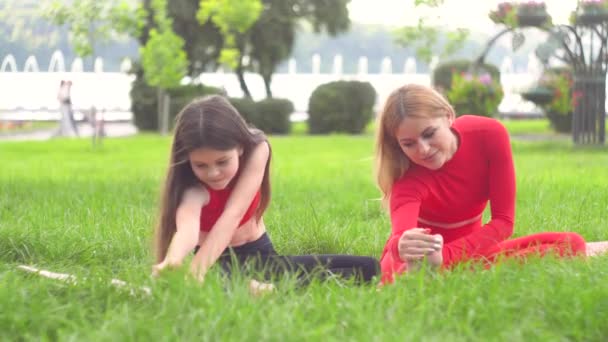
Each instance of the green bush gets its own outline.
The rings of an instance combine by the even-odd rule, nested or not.
[[[447,93],[447,98],[451,103],[457,115],[470,114],[482,116],[493,117],[498,111],[498,107],[503,98],[504,94],[500,83],[494,79],[487,73],[479,75],[475,75],[464,73],[462,75],[456,74],[452,75],[452,83],[451,88]]]
[[[294,106],[289,100],[283,99],[266,99],[256,102],[247,98],[229,98],[230,103],[234,106],[248,124],[261,130],[268,134],[288,134],[290,131],[290,116],[294,110]]]
[[[151,87],[146,84],[142,77],[137,76],[130,91],[131,103],[131,109],[134,117],[135,125],[142,131],[154,131],[158,130],[158,121],[157,88]],[[169,120],[172,127],[175,117],[184,106],[194,99],[203,96],[223,93],[221,89],[213,87],[201,85],[186,85],[167,90],[170,97]]]
[[[432,86],[445,95],[451,89],[452,81],[452,75],[466,73],[473,71],[471,69],[473,62],[468,60],[453,60],[438,65],[433,72],[432,79]],[[496,66],[489,64],[482,64],[475,72],[479,74],[489,73],[492,79],[497,81],[500,85],[500,71]]]
[[[351,81],[337,81],[321,85],[314,90],[309,100],[308,112],[309,116],[308,122],[309,126],[309,133],[314,134],[324,134],[332,132],[344,132],[354,134],[361,133],[372,117],[373,109],[376,99],[376,92],[372,85],[367,82]]]
[[[294,112],[294,106],[292,102],[286,99],[266,99],[256,103],[257,113],[257,117],[252,122],[256,127],[269,134],[288,134],[291,129],[290,115]]]
[[[248,123],[256,127],[258,127],[254,123],[258,116],[256,104],[252,99],[246,98],[236,98],[230,97],[232,98],[228,98],[229,102],[231,103],[244,119]]]

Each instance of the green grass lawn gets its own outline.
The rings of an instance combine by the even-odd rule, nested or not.
[[[407,341],[411,340],[600,341],[608,339],[608,257],[580,260],[532,260],[524,265],[506,263],[487,271],[462,269],[440,274],[423,272],[402,277],[396,284],[377,291],[374,285],[359,287],[338,282],[316,283],[306,288],[297,288],[288,280],[280,284],[277,292],[259,299],[248,295],[244,279],[225,284],[213,271],[202,286],[192,283],[179,271],[155,281],[149,277],[152,261],[149,247],[160,187],[168,159],[169,139],[146,135],[121,139],[105,139],[102,149],[92,150],[89,140],[56,140],[44,142],[0,142],[0,332],[0,340],[204,340],[291,341],[310,340]],[[264,221],[279,252],[287,254],[318,253],[342,253],[379,256],[390,229],[388,218],[381,209],[371,175],[373,136],[336,136],[322,137],[271,137],[274,155],[272,167],[273,199]],[[568,140],[553,142],[514,142],[518,192],[515,236],[544,231],[576,231],[589,240],[608,240],[608,150],[604,148],[573,148]],[[15,268],[22,263],[60,272],[71,272],[82,279],[74,285],[29,275]],[[152,296],[135,295],[107,284],[112,277],[152,288]]]

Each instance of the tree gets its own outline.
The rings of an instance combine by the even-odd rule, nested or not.
[[[264,80],[267,97],[272,97],[272,93],[270,88],[272,77],[277,67],[291,55],[294,47],[296,31],[302,21],[309,22],[317,33],[324,30],[333,36],[346,31],[350,25],[347,6],[349,0],[336,0],[332,1],[320,0],[263,0],[264,6],[259,18],[249,30],[241,33],[236,37],[238,53],[235,71],[245,96],[250,97],[250,93],[244,78],[244,70],[252,70],[258,72]],[[245,65],[244,61],[247,56],[251,59],[249,65]]]
[[[47,2],[42,15],[58,26],[68,25],[70,34],[70,41],[76,53],[81,57],[94,56],[95,45],[106,41],[111,37],[124,34],[136,36],[141,28],[143,12],[141,8],[133,8],[128,0],[110,0],[106,1],[82,0],[67,4],[59,0],[53,0]]]
[[[316,33],[326,30],[332,37],[349,29],[350,22],[346,5],[348,1],[344,0],[336,1],[308,0],[264,0],[264,10],[260,18],[252,28],[249,36],[250,56],[254,68],[263,78],[267,97],[272,97],[271,86],[272,77],[277,67],[291,55],[294,47],[296,30],[301,20],[309,22]],[[241,59],[248,52],[241,50]]]
[[[248,30],[258,19],[262,10],[262,3],[258,0],[201,0],[197,18],[200,24],[203,25],[210,21],[218,27],[224,39],[224,44],[220,52],[219,61],[227,65],[236,70],[239,81],[246,97],[252,97],[245,84],[243,73],[242,52],[246,46]]]
[[[461,28],[451,31],[446,31],[447,39],[443,41],[440,38],[445,30],[437,25],[428,25],[429,18],[421,17],[415,26],[409,26],[403,27],[395,31],[394,36],[397,43],[403,46],[413,48],[417,57],[421,60],[430,63],[433,56],[433,51],[441,50],[440,57],[450,56],[460,49],[463,45],[469,34],[467,29]],[[414,4],[418,7],[435,8],[443,4],[444,0],[416,0]]]
[[[161,134],[167,134],[169,125],[168,121],[170,100],[166,90],[179,85],[187,70],[187,60],[185,52],[183,51],[184,41],[172,31],[172,21],[167,15],[167,0],[152,0],[151,5],[154,12],[153,18],[157,28],[152,28],[149,32],[149,36],[146,43],[140,50],[144,76],[147,83],[151,86],[157,87],[158,104],[159,126]]]
[[[50,43],[54,45],[59,42],[59,32],[46,22],[41,21],[41,15],[38,8],[38,1],[32,0],[5,0],[0,2],[0,29],[4,34],[3,38],[11,42],[18,41],[22,42],[25,46],[27,50],[33,50],[40,47],[45,46]]]
[[[200,0],[171,0],[168,4],[167,12],[169,17],[173,19],[173,31],[184,39],[185,44],[184,49],[188,57],[189,65],[188,70],[188,74],[194,77],[204,71],[210,69],[215,69],[219,65],[218,61],[222,47],[224,43],[224,39],[218,28],[210,20],[202,25],[197,21],[196,15],[199,10]]]

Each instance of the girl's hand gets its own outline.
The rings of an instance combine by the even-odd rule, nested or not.
[[[197,282],[202,283],[204,282],[205,273],[207,273],[205,271],[201,269],[199,263],[194,263],[194,259],[190,267],[190,272],[191,274]]]
[[[157,264],[152,267],[152,275],[153,277],[157,277],[161,274],[163,270],[176,268],[180,266],[180,264],[175,263],[171,262],[166,259],[161,262],[162,263]]]
[[[157,277],[160,275],[161,271],[163,271],[166,267],[167,269],[168,262],[165,260],[164,259],[161,263],[157,264],[152,267],[152,276],[156,278]]]
[[[439,234],[431,235],[429,234],[430,230],[422,228],[414,228],[404,232],[399,240],[398,245],[399,256],[403,261],[408,262],[421,261],[425,256],[429,257],[429,263],[441,265],[442,260],[441,252],[443,245],[443,239]]]

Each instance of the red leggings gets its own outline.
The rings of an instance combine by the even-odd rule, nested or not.
[[[546,232],[544,233],[539,233],[503,241],[488,249],[483,252],[480,258],[490,262],[493,262],[502,257],[524,259],[529,255],[540,256],[548,254],[554,254],[561,257],[570,257],[578,255],[586,255],[586,242],[579,234],[570,232]]]

